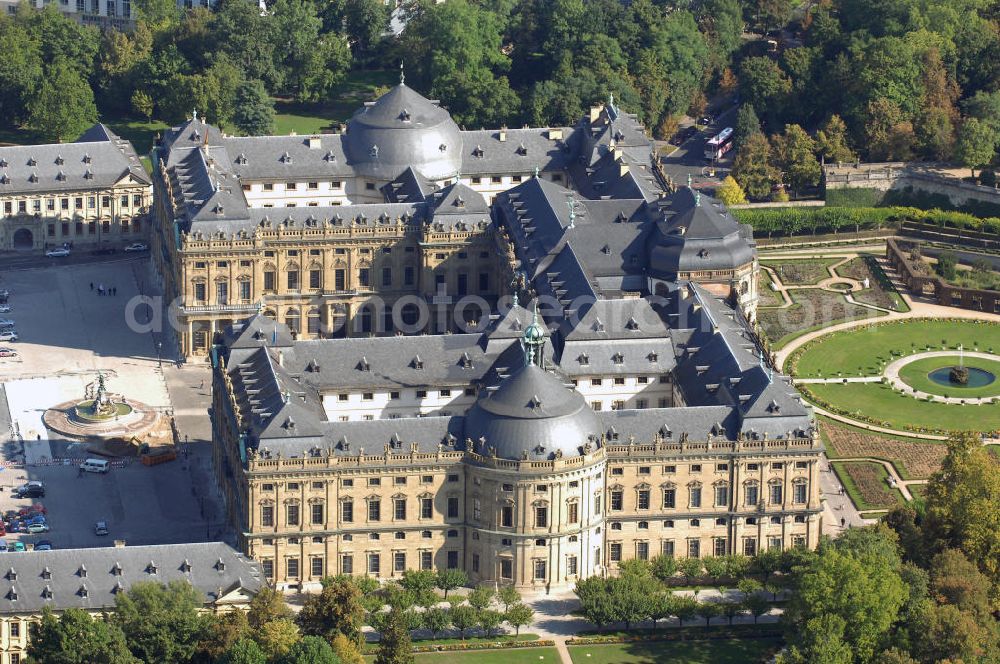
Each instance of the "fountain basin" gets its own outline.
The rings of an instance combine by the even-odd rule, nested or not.
[[[100,412],[94,412],[94,400],[86,400],[76,404],[73,410],[73,417],[89,422],[103,422],[130,415],[133,411],[132,406],[119,402],[114,402],[106,403]]]
[[[952,379],[952,371],[954,367],[948,366],[931,371],[927,375],[928,379],[939,385],[959,389],[978,388],[987,386],[995,382],[996,376],[992,372],[979,368],[971,366],[963,367],[968,373],[967,381],[964,383],[957,382]]]

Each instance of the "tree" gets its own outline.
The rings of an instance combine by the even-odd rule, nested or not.
[[[478,617],[477,623],[485,636],[490,637],[501,624],[504,620],[504,616],[501,612],[491,609],[485,609],[477,611]]]
[[[520,628],[531,624],[535,611],[530,607],[521,603],[515,603],[507,606],[505,613],[505,620],[509,625],[515,629],[515,634],[519,635]]]
[[[72,67],[62,60],[47,67],[35,94],[28,103],[28,125],[46,139],[54,141],[62,141],[69,138],[75,138],[97,121],[97,111],[92,90],[84,78]]]
[[[267,622],[254,631],[254,637],[269,661],[274,660],[286,654],[301,638],[299,627],[292,619],[278,619]]]
[[[142,90],[136,90],[133,94],[130,101],[131,109],[149,122],[152,118],[154,110],[154,102],[151,96]]]
[[[730,626],[732,626],[734,618],[744,611],[745,606],[741,601],[726,600],[720,603],[720,612],[727,617]]]
[[[722,608],[719,603],[709,601],[697,603],[696,610],[696,614],[705,619],[705,625],[708,627],[712,618],[719,616],[722,612]]]
[[[462,640],[464,640],[466,631],[476,626],[478,619],[476,610],[470,606],[464,604],[453,607],[450,611],[450,618],[452,625],[460,630]]]
[[[218,664],[266,664],[267,659],[263,651],[255,641],[249,638],[240,638],[231,645],[218,659]]]
[[[733,176],[727,175],[716,189],[715,195],[725,206],[742,205],[748,203],[745,193]]]
[[[694,598],[685,596],[674,596],[673,615],[677,617],[678,621],[678,626],[682,626],[685,620],[690,620],[698,615],[699,603]]]
[[[675,615],[674,610],[676,602],[673,593],[669,592],[659,592],[651,598],[650,617],[653,621],[655,629],[659,620],[666,620]]]
[[[775,153],[776,160],[784,174],[784,182],[790,186],[794,192],[798,192],[805,188],[817,185],[822,174],[820,165],[814,154],[815,143],[799,125],[786,125],[783,135],[775,138]]]
[[[1000,475],[995,459],[979,444],[978,436],[970,432],[956,435],[948,442],[948,452],[939,471],[932,477],[927,490],[926,528],[931,537],[960,550],[971,560],[976,561],[992,583],[991,596],[995,608],[1000,594]]]
[[[497,600],[503,605],[506,612],[510,607],[521,602],[521,595],[513,585],[506,585],[501,587],[497,593]]]
[[[435,572],[428,570],[405,570],[400,582],[402,587],[412,594],[415,599],[415,603],[424,606],[431,606],[438,601],[438,595],[434,592],[437,578]]]
[[[12,128],[27,119],[28,102],[42,77],[43,66],[42,51],[39,39],[30,34],[27,28],[11,17],[3,16],[0,20],[0,52],[5,54],[0,60],[0,121]]]
[[[360,592],[354,584],[338,579],[324,579],[321,593],[309,595],[296,619],[304,634],[323,637],[330,641],[340,632],[353,641],[360,641],[363,610],[359,600]]]
[[[609,584],[609,579],[593,576],[577,582],[575,591],[580,600],[581,606],[581,614],[600,628],[616,620],[616,612],[612,602]]]
[[[809,620],[785,660],[780,660],[789,664],[851,664],[854,660],[850,647],[844,640],[844,635],[846,624],[842,617],[832,614],[827,614]]]
[[[449,611],[443,608],[437,607],[433,607],[423,612],[423,624],[425,628],[430,630],[435,639],[440,632],[445,630],[451,625],[451,621]]]
[[[701,576],[703,568],[701,560],[693,557],[687,557],[679,561],[679,570],[684,576],[688,584],[690,584],[694,578]]]
[[[358,54],[366,54],[388,28],[389,13],[385,4],[379,0],[346,0],[344,14],[346,29]]]
[[[387,623],[382,631],[374,664],[412,664],[414,660],[410,636],[406,619],[402,611],[396,608],[392,608],[389,613]]]
[[[791,91],[791,82],[775,61],[767,57],[750,57],[743,60],[739,70],[740,89],[746,102],[756,109],[766,109],[767,117],[776,117],[778,110],[784,102],[784,97]]]
[[[461,569],[439,569],[437,573],[436,587],[444,592],[445,599],[447,599],[449,591],[463,586],[468,583],[468,577]]]
[[[276,620],[292,618],[293,614],[290,608],[286,605],[282,594],[269,586],[265,586],[251,599],[246,616],[250,627],[254,629],[259,629],[265,624]]]
[[[732,175],[750,198],[760,200],[768,197],[778,174],[770,164],[771,147],[766,137],[762,133],[751,136],[744,145],[738,151],[734,160]]]
[[[133,4],[136,19],[150,26],[156,32],[166,33],[179,22],[180,14],[177,3],[170,0],[136,0]]]
[[[993,159],[996,153],[996,149],[1000,136],[995,128],[975,118],[966,118],[959,131],[956,147],[956,156],[961,163],[972,171],[972,176],[975,177],[975,169],[988,165]]]
[[[150,582],[135,583],[126,593],[119,593],[116,597],[116,610],[112,615],[111,621],[121,629],[134,655],[144,661],[186,662],[191,660],[207,627],[207,617],[197,612],[201,602],[200,592],[185,581],[178,580],[166,585]]]
[[[314,636],[305,636],[296,643],[282,656],[276,660],[276,664],[340,664],[329,644],[322,638]],[[412,653],[409,660],[386,660],[394,662],[413,662]],[[376,662],[384,662],[376,657]]]
[[[281,89],[284,72],[278,65],[280,60],[276,55],[277,45],[282,44],[277,35],[279,25],[268,16],[262,16],[256,0],[227,0],[216,8],[213,33],[215,50],[227,53],[243,71],[245,78],[263,81],[270,91]]]
[[[468,604],[478,611],[482,611],[488,608],[492,604],[495,592],[487,586],[479,586],[470,593],[467,598]]]
[[[344,79],[351,62],[350,50],[345,40],[336,33],[321,34],[322,22],[317,13],[317,5],[309,0],[277,0],[270,6],[276,38],[285,46],[275,53],[283,74],[282,78],[284,86],[300,102],[315,102],[325,99],[332,87]]]
[[[213,662],[231,649],[235,643],[248,636],[250,629],[246,613],[242,611],[233,611],[212,616],[209,621],[203,637],[198,648],[199,654]]]
[[[365,660],[361,653],[357,643],[348,639],[344,634],[337,634],[330,645],[341,664],[365,664]]]
[[[129,650],[124,634],[118,627],[102,619],[95,619],[81,609],[69,608],[58,617],[46,606],[39,621],[31,624],[29,628],[30,636],[27,654],[34,661],[55,664],[89,664],[95,662],[106,664],[139,664],[140,660],[136,659]]]
[[[856,160],[856,154],[849,148],[847,140],[847,128],[843,121],[838,115],[834,114],[829,117],[816,133],[816,148],[827,163],[851,162]]]
[[[744,103],[740,108],[737,114],[733,137],[734,147],[739,148],[746,144],[747,140],[753,135],[761,133],[760,121],[752,105]]]
[[[673,556],[663,555],[657,555],[651,561],[651,571],[654,577],[665,583],[671,579],[676,575],[678,567],[677,561]]]

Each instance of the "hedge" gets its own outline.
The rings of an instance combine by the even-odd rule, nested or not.
[[[698,628],[698,632],[686,631],[680,631],[670,628],[664,629],[660,632],[586,637],[575,637],[567,639],[566,646],[596,645],[622,643],[669,641],[701,641],[727,639],[758,638],[781,637],[784,633],[781,628],[758,624],[753,626],[753,631],[727,628],[714,629]]]
[[[481,650],[495,650],[517,648],[551,647],[556,644],[553,640],[533,640],[531,641],[509,641],[487,642],[444,644],[435,645],[413,646],[412,652],[417,653],[446,652]]]
[[[756,233],[784,235],[815,234],[821,230],[835,232],[845,230],[858,231],[882,228],[898,228],[903,221],[916,221],[941,227],[990,233],[1000,233],[1000,217],[980,218],[964,212],[937,209],[925,210],[909,207],[843,207],[828,206],[820,208],[810,207],[786,208],[751,208],[731,211],[740,222],[750,224]]]
[[[882,203],[886,193],[882,190],[871,188],[847,188],[831,189],[827,188],[825,192],[825,201],[827,206],[844,207],[876,207]]]

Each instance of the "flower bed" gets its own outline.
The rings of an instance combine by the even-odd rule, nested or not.
[[[427,645],[423,646],[414,645],[411,652],[418,653],[492,650],[524,648],[550,647],[556,644],[551,640],[532,640],[530,641],[505,641]]]
[[[893,464],[903,479],[921,479],[928,478],[939,469],[947,450],[944,445],[931,442],[914,442],[880,435],[852,427],[842,426],[823,419],[820,425],[827,447],[827,453],[830,458],[843,457],[872,457],[886,460]]]

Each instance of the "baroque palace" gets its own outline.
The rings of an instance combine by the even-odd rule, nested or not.
[[[752,234],[716,202],[686,187],[670,193],[661,184],[644,129],[610,102],[594,109],[573,128],[461,131],[442,108],[401,84],[354,115],[344,134],[309,137],[229,138],[196,119],[168,133],[156,155],[159,227],[154,256],[177,303],[186,353],[209,351],[214,370],[212,411],[215,465],[242,548],[280,588],[314,588],[325,575],[347,573],[393,579],[408,569],[461,568],[477,583],[499,583],[539,590],[571,588],[579,578],[611,572],[627,558],[754,554],[762,549],[817,545],[822,525],[818,474],[822,448],[811,413],[786,377],[771,369],[751,329],[757,302],[757,259]]]

